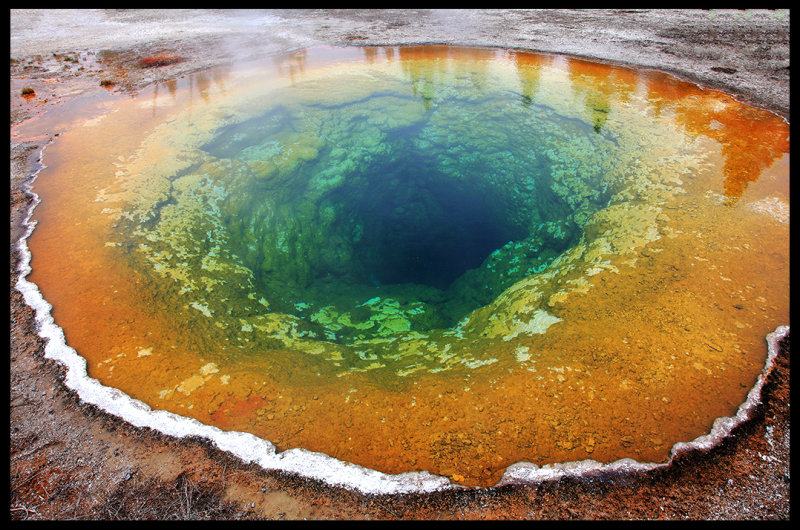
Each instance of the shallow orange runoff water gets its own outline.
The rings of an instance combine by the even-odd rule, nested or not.
[[[523,461],[540,465],[578,460],[664,462],[673,444],[707,434],[716,418],[735,414],[765,363],[765,335],[789,320],[789,125],[774,115],[663,74],[525,52],[447,47],[315,48],[261,62],[197,73],[129,95],[92,97],[17,128],[20,136],[45,127],[63,131],[47,149],[34,189],[42,201],[35,209],[30,280],[39,287],[69,345],[87,359],[90,376],[152,406],[229,430],[250,432],[275,443],[279,450],[300,447],[388,473],[423,469],[465,485],[494,486],[509,465]],[[369,167],[402,184],[397,158],[409,151],[428,160],[451,190],[465,188],[508,199],[508,224],[541,231],[532,241],[546,240],[546,204],[529,220],[522,205],[537,204],[544,189],[569,217],[574,236],[564,248],[552,247],[538,271],[511,272],[507,284],[493,278],[498,269],[531,257],[502,240],[495,262],[478,263],[491,298],[459,313],[456,324],[418,324],[422,289],[354,283],[326,299],[320,294],[338,287],[316,284],[323,263],[334,262],[326,246],[343,233],[336,225],[360,226],[354,203],[334,203],[332,197],[365,201],[381,187],[369,180]],[[411,226],[418,201],[404,206],[401,218]],[[341,252],[355,257],[359,242],[355,237]]]

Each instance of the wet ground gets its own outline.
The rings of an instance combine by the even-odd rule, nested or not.
[[[61,368],[43,358],[41,340],[31,331],[33,315],[16,289],[19,228],[31,198],[21,189],[43,144],[57,132],[55,128],[30,142],[11,145],[11,261],[10,516],[15,519],[112,518],[600,518],[789,519],[789,364],[788,341],[767,386],[763,407],[720,448],[678,459],[670,468],[650,475],[569,479],[537,485],[397,497],[369,497],[246,465],[201,441],[169,439],[151,431],[136,429],[78,401],[62,384]],[[48,109],[70,103],[74,96],[106,82],[109,90],[129,91],[215,65],[317,44],[361,44],[444,43],[521,48],[569,54],[660,69],[729,93],[786,117],[789,111],[789,11],[487,11],[421,11],[163,12],[159,11],[47,12],[21,10],[11,12],[11,126]],[[166,59],[149,66],[141,59],[161,55]],[[22,97],[24,87],[33,87],[36,96]]]

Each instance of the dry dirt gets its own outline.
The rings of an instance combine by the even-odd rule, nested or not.
[[[200,440],[178,440],[129,425],[81,401],[63,385],[63,368],[43,356],[43,343],[34,330],[33,312],[16,289],[19,257],[17,246],[31,198],[24,189],[43,147],[58,131],[42,130],[40,136],[10,142],[10,519],[685,519],[790,519],[789,339],[785,341],[753,419],[738,427],[720,447],[678,458],[669,468],[648,474],[570,478],[534,485],[398,496],[368,496],[246,464]],[[710,87],[722,89],[747,102],[772,110],[789,119],[789,10],[769,11],[519,11],[333,10],[254,12],[226,11],[69,11],[11,10],[11,128],[33,116],[67,104],[80,94],[96,89],[103,79],[114,83],[108,90],[128,91],[216,65],[316,44],[346,45],[436,43],[507,47],[561,53],[663,70]],[[172,64],[143,68],[139,58],[160,53],[182,57]],[[36,96],[25,98],[20,94],[23,87],[34,88]]]

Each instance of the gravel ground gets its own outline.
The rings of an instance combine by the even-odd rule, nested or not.
[[[15,135],[15,126],[33,116],[51,112],[107,79],[115,84],[110,90],[128,91],[205,68],[319,44],[350,45],[442,43],[538,50],[662,70],[707,87],[726,91],[743,101],[769,109],[789,120],[789,11],[554,10],[381,10],[173,11],[151,10],[12,10],[10,18],[11,93],[10,98],[10,518],[15,519],[305,519],[506,519],[789,519],[790,507],[789,341],[787,337],[754,419],[740,426],[719,448],[678,458],[668,469],[645,475],[571,478],[535,485],[405,496],[367,496],[244,464],[201,440],[175,440],[146,429],[137,429],[82,402],[63,385],[63,369],[43,357],[43,344],[34,331],[33,314],[16,289],[22,223],[32,200],[24,189],[45,144],[58,131],[48,130],[23,138]],[[162,52],[183,56],[182,62],[156,68],[139,68],[138,57]],[[33,87],[37,97],[27,99],[19,95],[22,87]]]

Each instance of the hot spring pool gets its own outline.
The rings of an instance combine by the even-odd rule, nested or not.
[[[29,279],[52,306],[52,318],[95,380],[126,395],[87,382],[83,397],[103,393],[133,422],[159,427],[162,418],[208,432],[236,431],[245,453],[311,476],[330,464],[325,480],[358,487],[358,479],[342,478],[352,469],[373,477],[423,470],[462,485],[494,486],[510,465],[597,461],[667,462],[672,446],[709,433],[716,418],[735,415],[765,364],[767,334],[789,317],[789,126],[775,115],[660,73],[608,66],[565,57],[492,49],[423,46],[415,47],[311,48],[260,62],[198,73],[127,96],[88,97],[61,116],[64,130],[47,149],[33,189],[40,198],[28,244],[32,258]],[[416,473],[408,484],[447,484],[444,479]]]

